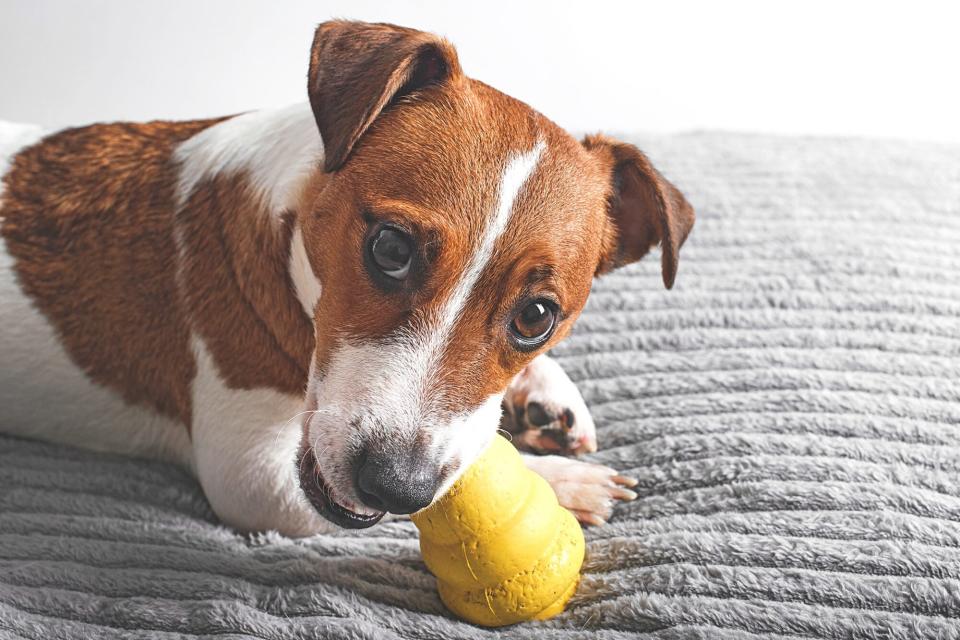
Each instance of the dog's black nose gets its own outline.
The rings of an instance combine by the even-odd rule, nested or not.
[[[431,503],[441,481],[439,472],[434,466],[416,457],[382,453],[368,452],[359,457],[356,473],[356,485],[359,496],[363,502],[372,508],[397,514],[408,514],[418,511]]]

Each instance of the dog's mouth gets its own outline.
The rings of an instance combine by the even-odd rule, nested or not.
[[[370,527],[378,522],[383,516],[385,512],[380,511],[372,513],[358,513],[353,505],[343,500],[334,499],[334,493],[323,477],[312,448],[305,445],[301,448],[299,459],[299,479],[302,490],[314,508],[325,518],[336,525],[345,528],[357,529]]]

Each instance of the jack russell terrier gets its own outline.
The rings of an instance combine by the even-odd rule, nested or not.
[[[0,198],[0,429],[6,433],[179,463],[194,472],[218,517],[233,527],[307,536],[336,526],[368,527],[385,515],[414,513],[442,494],[494,436],[502,421],[517,443],[542,455],[527,455],[528,465],[551,483],[560,502],[585,523],[602,524],[617,499],[633,499],[632,482],[611,469],[560,455],[596,451],[594,425],[578,390],[545,352],[571,332],[596,276],[639,259],[660,243],[663,281],[669,289],[676,274],[679,250],[695,220],[691,206],[636,147],[598,135],[578,141],[526,105],[464,75],[453,46],[437,36],[391,25],[336,21],[319,25],[309,54],[308,105],[198,121],[99,124],[52,133],[9,157]]]

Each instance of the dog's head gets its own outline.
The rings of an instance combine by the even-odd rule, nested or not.
[[[311,53],[308,94],[324,144],[324,172],[307,188],[299,216],[307,257],[323,289],[314,314],[316,340],[307,395],[302,485],[313,503],[328,519],[345,526],[369,526],[385,512],[410,513],[430,504],[481,451],[497,431],[504,388],[528,362],[567,335],[586,302],[593,277],[641,258],[655,243],[662,246],[663,282],[672,286],[680,247],[693,225],[694,213],[684,198],[635,147],[596,135],[578,142],[532,108],[462,74],[454,47],[437,36],[389,25],[329,21],[318,28]]]

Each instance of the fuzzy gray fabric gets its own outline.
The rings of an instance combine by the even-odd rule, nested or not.
[[[0,438],[0,635],[46,638],[215,636],[270,638],[574,638],[960,638],[960,147],[915,143],[695,134],[637,140],[696,205],[699,223],[683,252],[676,289],[662,291],[657,256],[599,281],[575,334],[554,353],[581,387],[597,419],[602,451],[592,458],[638,476],[640,499],[620,507],[610,525],[587,531],[588,555],[582,587],[568,612],[553,620],[488,632],[446,615],[418,553],[415,530],[408,521],[304,540],[240,535],[218,525],[195,482],[176,468]]]

